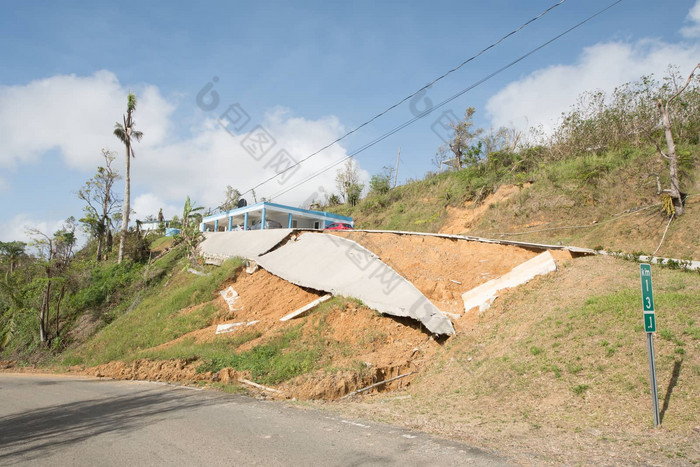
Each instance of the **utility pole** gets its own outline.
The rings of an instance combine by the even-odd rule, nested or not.
[[[401,149],[399,146],[397,157],[395,172],[394,177],[394,182],[393,187],[395,188],[397,184],[398,170],[399,166],[400,154]]]

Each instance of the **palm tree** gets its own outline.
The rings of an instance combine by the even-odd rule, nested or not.
[[[116,121],[113,133],[119,140],[123,142],[126,148],[126,164],[125,191],[123,207],[121,234],[118,256],[118,263],[122,263],[125,241],[127,235],[130,209],[130,158],[135,156],[132,147],[132,138],[140,141],[143,135],[142,132],[134,130],[135,123],[132,117],[132,115],[136,107],[137,101],[136,96],[132,93],[128,94],[127,113],[123,117],[123,124]]]
[[[6,281],[9,276],[12,275],[17,266],[19,260],[26,256],[25,247],[26,247],[26,243],[18,241],[6,242],[0,242],[0,255],[6,258],[9,264],[9,268],[6,272]]]

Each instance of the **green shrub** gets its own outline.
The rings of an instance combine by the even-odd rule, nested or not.
[[[110,264],[96,264],[92,271],[86,287],[82,288],[73,296],[72,303],[74,309],[80,311],[96,307],[109,302],[112,296],[117,292],[127,287],[138,278],[143,266],[137,263],[133,263],[127,260],[119,264],[114,263]]]

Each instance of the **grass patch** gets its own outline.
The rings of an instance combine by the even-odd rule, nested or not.
[[[544,366],[543,365],[542,370],[546,372],[552,372],[557,379],[561,378],[561,369],[555,364],[548,364]]]
[[[120,316],[96,335],[93,339],[79,349],[68,353],[65,358],[82,358],[86,365],[94,365],[115,360],[132,359],[141,351],[164,343],[207,325],[213,317],[216,309],[211,305],[205,305],[200,308],[180,313],[182,309],[198,305],[213,299],[222,282],[235,274],[236,269],[242,265],[242,261],[235,259],[224,262],[221,267],[210,269],[210,276],[196,276],[181,271],[179,255],[174,251],[161,258],[153,265],[154,269],[161,269],[172,272],[163,275],[155,286],[150,288],[139,303],[128,313]]]
[[[700,340],[700,327],[696,326],[690,326],[683,331],[684,334],[689,336],[694,340]]]
[[[162,349],[157,349],[147,350],[139,353],[136,357],[141,358],[146,358],[158,360],[183,359],[188,360],[206,360],[211,361],[225,359],[240,346],[261,336],[263,334],[258,331],[248,331],[229,339],[205,343],[197,344],[193,338],[188,338]]]
[[[174,238],[170,237],[163,236],[158,238],[154,240],[150,243],[150,250],[162,250],[172,245]]]
[[[590,389],[590,385],[586,384],[579,384],[571,387],[572,392],[577,395],[582,396]]]
[[[263,384],[277,384],[318,368],[318,363],[320,352],[317,348],[307,345],[301,338],[301,327],[297,326],[280,334],[257,346],[248,351],[238,353],[210,355],[205,358],[203,364],[198,367],[198,371],[203,372],[207,371],[216,372],[228,366],[240,371],[250,371],[253,379]]]

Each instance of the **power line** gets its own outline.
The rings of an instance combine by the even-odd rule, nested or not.
[[[504,66],[500,68],[462,90],[456,94],[444,100],[434,107],[427,109],[413,118],[405,122],[353,151],[343,158],[288,188],[273,195],[270,199],[276,198],[294,189],[312,179],[322,174],[371,147],[436,110],[440,108],[509,68],[564,36],[605,12],[624,0],[618,0],[557,35]]]
[[[566,2],[568,0],[560,0],[560,1],[546,9],[536,16],[522,24],[517,28],[502,37],[479,52],[443,74],[421,88],[392,105],[376,115],[315,152],[310,154],[284,170],[274,175],[259,183],[250,189],[241,194],[244,195],[274,179],[304,162],[310,158],[320,153],[371,123],[392,110],[444,78],[463,67],[463,66],[477,58],[489,50],[495,47],[530,24],[536,21],[555,8]]]

